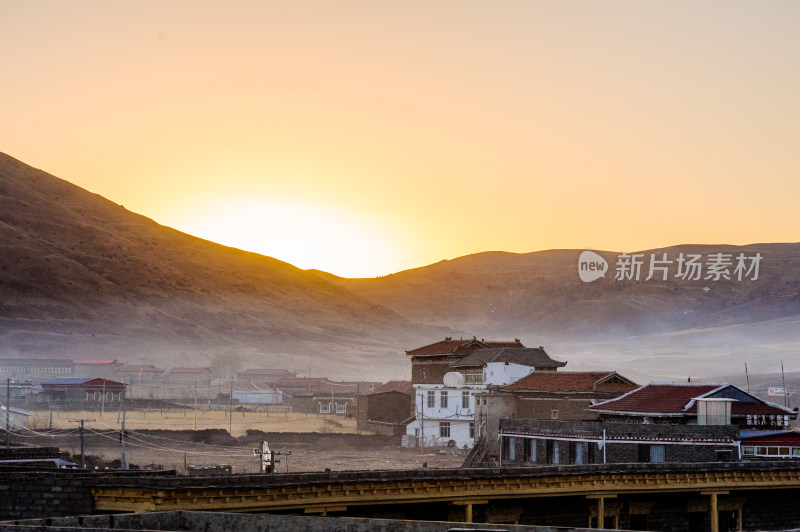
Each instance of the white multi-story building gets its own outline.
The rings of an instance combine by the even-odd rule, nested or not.
[[[408,440],[427,446],[445,446],[472,447],[478,430],[475,423],[476,394],[483,392],[490,386],[501,386],[510,384],[536,371],[554,371],[567,363],[553,360],[546,354],[543,348],[525,348],[517,339],[513,342],[488,342],[474,338],[470,340],[447,340],[406,352],[412,359],[412,378],[415,397],[415,420],[407,426]]]

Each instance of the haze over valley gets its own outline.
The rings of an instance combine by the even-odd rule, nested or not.
[[[205,365],[218,353],[237,353],[248,366],[289,368],[338,378],[388,380],[410,374],[404,351],[446,337],[520,338],[527,346],[543,345],[554,358],[568,361],[567,370],[615,369],[640,382],[743,374],[745,360],[752,373],[777,373],[782,359],[788,372],[800,371],[800,244],[689,245],[642,252],[661,254],[760,253],[762,257],[758,280],[615,280],[612,272],[590,284],[578,278],[577,263],[581,250],[554,250],[523,254],[488,251],[376,278],[347,279],[317,270],[302,270],[276,259],[215,244],[160,225],[121,206],[0,153],[0,343],[4,357],[112,358],[160,366]],[[618,251],[599,252],[613,268]]]

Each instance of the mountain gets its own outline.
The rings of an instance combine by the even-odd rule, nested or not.
[[[271,258],[211,243],[160,225],[98,196],[0,153],[0,357],[116,358],[168,368],[174,365],[206,365],[216,354],[237,354],[250,366],[304,369],[338,378],[384,380],[411,372],[404,351],[447,336],[472,335],[494,339],[519,338],[528,346],[544,345],[554,358],[569,361],[568,370],[614,369],[639,382],[742,373],[745,359],[752,373],[775,373],[784,359],[787,371],[800,371],[800,244],[686,245],[640,252],[643,263],[640,279],[614,279],[620,256],[616,252],[596,251],[609,264],[605,277],[582,283],[577,272],[581,250],[554,250],[523,254],[498,252],[480,253],[374,279],[344,279],[321,271],[305,271]],[[705,264],[717,253],[730,255],[729,279],[706,279],[708,264],[699,281],[675,277],[679,256],[700,255]],[[647,279],[650,256],[664,257],[671,261],[668,280]],[[739,253],[748,259],[760,254],[757,280],[752,270],[739,281],[733,270]]]
[[[342,377],[378,378],[388,371],[408,372],[404,351],[448,331],[418,326],[392,311],[307,272],[279,260],[215,244],[160,225],[121,206],[0,153],[0,357],[116,358],[150,363],[167,368],[176,365],[206,365],[215,354],[237,353],[250,365],[302,368]]]
[[[519,337],[529,345],[546,345],[553,355],[571,361],[570,369],[626,369],[635,379],[670,379],[742,371],[745,357],[754,370],[769,372],[778,367],[782,358],[796,370],[800,370],[800,244],[759,244],[744,246],[712,245],[685,245],[639,252],[643,263],[639,280],[616,279],[617,253],[598,251],[608,264],[606,276],[589,283],[580,280],[577,267],[581,250],[555,250],[524,254],[493,252],[471,255],[375,279],[345,279],[320,273],[323,278],[367,299],[427,325],[446,325],[492,337]],[[704,267],[699,281],[676,277],[680,255],[700,255]],[[717,254],[730,255],[729,279],[709,280],[707,263]],[[657,259],[672,260],[665,281],[656,269],[654,279],[648,280],[651,253]],[[759,253],[758,273],[743,271],[741,281],[734,270],[742,253],[748,268]]]

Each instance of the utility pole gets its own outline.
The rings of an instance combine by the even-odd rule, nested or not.
[[[357,383],[356,404],[356,414],[357,434],[360,435],[359,417],[360,413],[360,383],[361,382]]]
[[[120,436],[121,450],[121,468],[126,471],[128,468],[126,460],[125,445],[125,434],[126,408],[126,404],[123,397],[123,410],[121,428]]]
[[[233,403],[233,376],[231,376],[230,384],[229,407],[229,432],[232,437],[232,425]]]
[[[420,418],[421,434],[420,445],[423,452],[424,452],[425,445],[424,434],[424,421],[425,395],[420,392],[420,402],[421,408],[420,413],[421,411]]]
[[[197,428],[197,376],[195,373],[194,382],[194,429],[196,432]]]
[[[81,419],[77,420],[69,420],[69,422],[80,422],[80,437],[81,459],[81,469],[85,469],[85,439],[84,422],[95,422],[95,419]]]
[[[7,435],[6,447],[10,447],[10,377],[7,380],[6,415],[6,420],[5,427]]]
[[[101,399],[101,418],[103,417],[104,411],[105,398],[106,390],[106,380],[107,379],[103,378],[102,392]]]

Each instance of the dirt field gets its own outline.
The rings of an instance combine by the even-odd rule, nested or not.
[[[192,430],[219,429],[230,430],[234,436],[244,435],[249,430],[258,430],[266,432],[301,432],[334,433],[356,433],[356,423],[354,419],[341,416],[321,416],[283,411],[264,412],[234,411],[231,420],[228,411],[200,410],[186,409],[162,409],[126,411],[126,429],[137,430]],[[85,424],[99,430],[121,428],[122,413],[118,411],[53,411],[52,429],[72,429],[78,425],[70,420],[85,419],[94,419],[97,421]],[[31,429],[47,429],[51,428],[49,411],[35,411],[30,422]]]
[[[259,460],[252,453],[265,440],[271,449],[280,452],[277,472],[296,472],[332,470],[391,469],[459,467],[465,457],[458,450],[422,449],[406,449],[399,446],[400,438],[356,433],[355,421],[338,416],[321,416],[282,412],[235,412],[231,421],[224,412],[197,411],[197,431],[194,430],[194,410],[127,411],[126,422],[126,461],[140,467],[161,467],[184,472],[184,465],[231,465],[236,473],[253,473],[259,471]],[[95,412],[74,411],[53,413],[52,430],[48,411],[34,414],[31,425],[39,430],[19,431],[14,439],[17,444],[57,446],[76,457],[80,453],[79,424],[69,420],[94,419],[85,423],[86,432],[85,451],[91,458],[86,462],[92,467],[118,467],[122,449],[119,439],[121,416],[116,412]],[[232,422],[233,436],[227,431]]]

